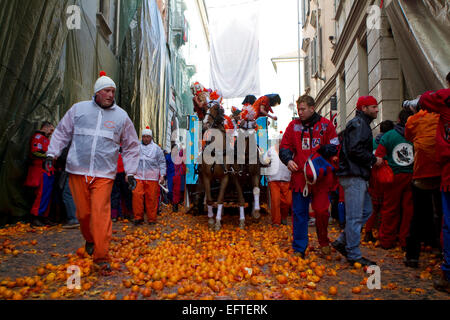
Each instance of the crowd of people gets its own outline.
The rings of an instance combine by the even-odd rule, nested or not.
[[[269,183],[272,225],[287,224],[288,214],[292,213],[293,239],[292,245],[295,255],[304,258],[308,247],[308,227],[313,216],[321,252],[328,256],[333,248],[345,257],[350,264],[359,263],[366,267],[377,263],[362,256],[360,245],[362,234],[365,241],[378,242],[380,247],[387,250],[399,245],[405,252],[405,266],[418,268],[422,242],[443,252],[443,277],[434,283],[437,289],[450,292],[450,118],[450,73],[447,77],[449,88],[423,94],[415,100],[404,102],[395,122],[387,120],[380,123],[378,135],[374,138],[371,125],[378,116],[380,105],[373,96],[363,96],[358,99],[354,118],[347,123],[345,129],[338,134],[333,122],[317,113],[315,100],[306,94],[297,100],[298,117],[289,124],[277,145],[267,152],[272,164],[277,170],[267,175]],[[67,212],[67,228],[79,226],[86,241],[86,250],[101,268],[109,269],[108,249],[112,231],[111,222],[121,218],[133,218],[136,225],[142,224],[146,215],[149,224],[155,224],[161,203],[172,203],[174,211],[178,211],[178,204],[182,203],[186,170],[184,161],[175,161],[153,141],[153,134],[149,127],[142,131],[142,141],[138,141],[136,131],[126,112],[115,104],[115,82],[102,73],[95,85],[93,99],[75,104],[66,114],[56,128],[46,121],[31,139],[31,161],[25,185],[35,189],[35,199],[31,212],[34,225],[52,224],[48,217],[52,195],[58,190]],[[235,108],[225,122],[227,128],[254,128],[256,118],[266,115],[276,121],[272,108],[282,103],[278,94],[260,97],[247,96],[241,111]],[[221,99],[220,95],[196,83],[192,88],[194,96],[194,108],[201,121],[208,114],[207,103]],[[328,237],[329,215],[339,221],[342,231],[338,239],[333,242]],[[177,157],[184,158],[183,150],[176,150]]]
[[[172,154],[165,152],[153,140],[153,134],[149,127],[142,131],[142,141],[139,141],[133,124],[125,111],[115,103],[116,83],[102,72],[94,87],[93,100],[77,103],[70,108],[56,128],[50,122],[44,122],[39,130],[30,139],[30,163],[25,185],[33,191],[35,199],[30,211],[32,218],[31,223],[35,226],[55,225],[57,220],[65,219],[64,228],[79,228],[86,242],[85,247],[87,253],[93,256],[93,260],[100,269],[110,270],[108,249],[112,234],[112,223],[120,218],[131,219],[137,225],[144,223],[144,213],[149,224],[154,224],[162,203],[172,203],[175,212],[183,199],[184,186],[185,164],[177,159],[173,162]],[[60,202],[64,203],[66,217],[57,217],[51,214],[52,209]],[[173,146],[178,153],[177,157],[183,157],[183,150]]]
[[[418,268],[422,243],[441,252],[443,275],[434,284],[436,289],[450,293],[450,85],[450,72],[447,76],[448,88],[424,93],[415,100],[404,102],[395,122],[386,120],[379,124],[380,134],[373,138],[371,123],[378,117],[380,105],[373,96],[363,96],[358,99],[354,118],[347,123],[345,129],[338,134],[331,121],[316,113],[314,99],[306,95],[299,98],[297,104],[299,118],[292,121],[287,128],[279,147],[279,159],[285,164],[273,178],[280,181],[281,185],[270,185],[273,206],[272,223],[279,224],[288,215],[289,205],[283,206],[280,214],[280,192],[284,192],[283,185],[289,181],[292,194],[293,244],[294,254],[304,258],[308,247],[308,229],[312,212],[315,218],[314,222],[321,251],[325,255],[329,255],[332,247],[346,258],[350,264],[359,263],[364,266],[376,265],[376,262],[363,257],[360,248],[361,236],[387,250],[399,246],[405,253],[404,263],[407,267]],[[342,233],[331,245],[328,236],[329,214],[340,223]],[[373,236],[377,229],[377,239]],[[286,166],[292,175],[287,174]],[[283,200],[290,199],[282,196]]]

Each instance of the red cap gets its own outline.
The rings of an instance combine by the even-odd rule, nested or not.
[[[362,96],[358,99],[357,106],[357,110],[362,110],[362,107],[365,106],[371,106],[378,105],[378,103],[376,99],[372,96]]]

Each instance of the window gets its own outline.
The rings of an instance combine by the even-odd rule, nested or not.
[[[310,86],[310,80],[311,76],[310,71],[310,57],[308,56],[307,55],[304,59],[304,68],[305,84],[305,88],[309,88]]]
[[[318,54],[317,45],[318,47],[317,41],[317,37],[318,36],[314,37],[312,42],[311,45],[310,51],[311,63],[311,77],[313,77],[317,74],[318,70]]]
[[[111,9],[110,5],[110,0],[99,0],[99,11],[97,14],[97,24],[99,33],[100,33],[108,45],[109,45],[111,40],[110,37],[111,36],[113,32],[110,25],[110,13]]]
[[[322,69],[323,53],[323,46],[322,31],[322,27],[319,27],[318,34],[318,49],[319,53],[318,60],[318,68],[319,76]]]
[[[110,14],[110,0],[98,0],[100,1],[99,8],[99,12],[102,13],[104,18],[105,18],[106,22],[109,22]]]
[[[308,17],[310,13],[310,0],[302,0],[302,9],[301,7],[302,13],[302,27],[304,27],[306,26],[306,22]]]

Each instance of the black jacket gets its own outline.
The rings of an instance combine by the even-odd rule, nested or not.
[[[373,152],[373,137],[370,123],[374,120],[361,111],[357,111],[355,117],[349,121],[343,134],[342,148],[340,152],[339,161],[339,169],[336,176],[347,176],[360,177],[366,180],[369,180],[372,166],[376,163],[376,158]]]

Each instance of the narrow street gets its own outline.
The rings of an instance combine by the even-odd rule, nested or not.
[[[208,231],[206,216],[193,216],[189,214],[171,212],[165,207],[157,225],[136,227],[129,221],[119,221],[113,225],[113,240],[110,248],[113,272],[109,275],[100,274],[92,268],[92,259],[84,252],[84,242],[79,230],[65,230],[61,226],[36,228],[21,224],[0,229],[0,299],[34,299],[129,300],[137,299],[222,300],[236,299],[243,300],[327,299],[352,300],[364,299],[397,300],[419,299],[448,300],[449,296],[433,289],[431,277],[439,273],[439,263],[434,252],[426,252],[421,255],[420,268],[416,270],[407,268],[403,264],[403,253],[400,248],[385,251],[371,243],[362,243],[363,255],[378,262],[381,269],[381,290],[369,290],[365,284],[368,276],[360,266],[351,266],[336,252],[332,252],[331,256],[323,257],[319,253],[315,228],[309,228],[310,248],[305,260],[293,256],[290,244],[292,231],[291,226],[271,227],[269,215],[263,214],[260,222],[256,223],[248,219],[246,230],[238,229],[238,218],[229,207],[225,212],[222,230],[218,232]],[[81,269],[81,289],[69,290],[66,285],[67,269],[71,265],[78,265]],[[339,225],[330,225],[329,232],[332,241],[338,236]]]

